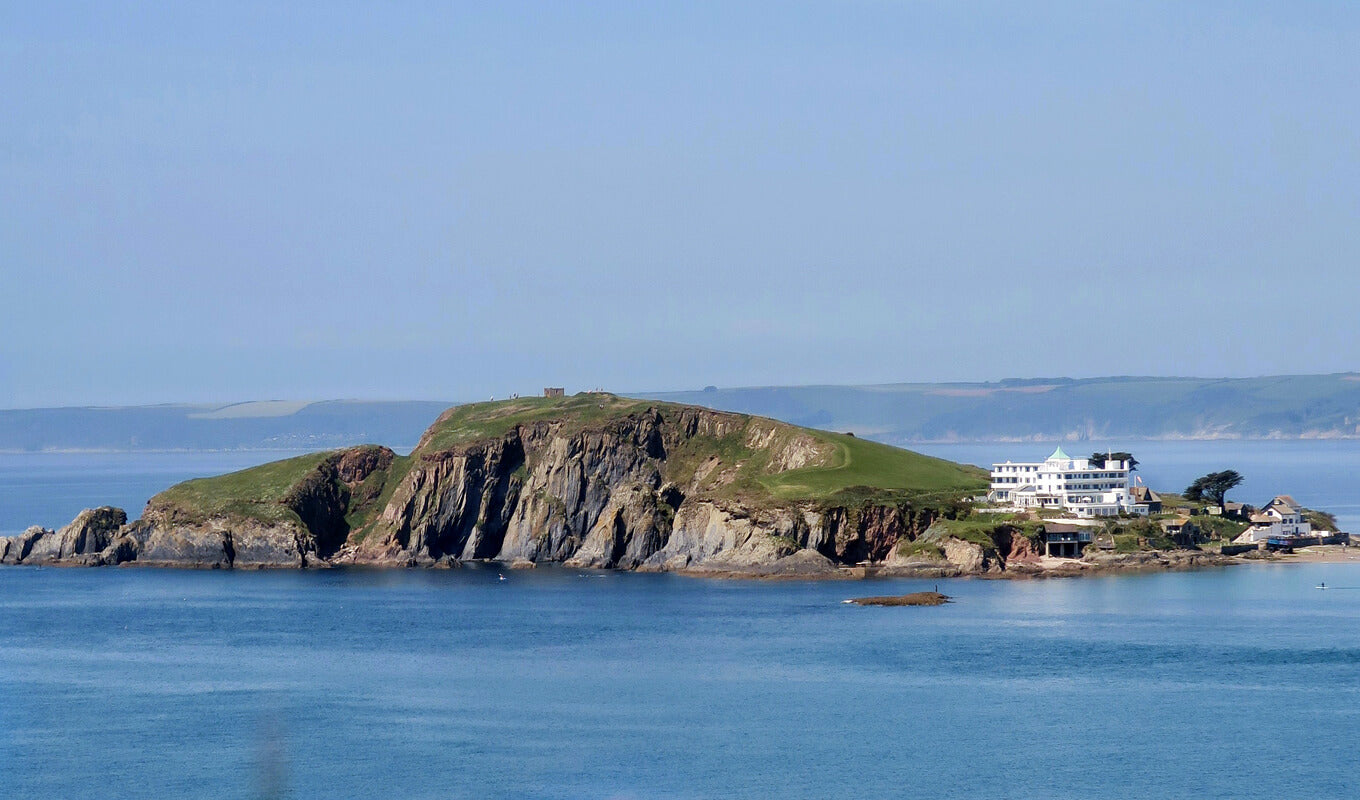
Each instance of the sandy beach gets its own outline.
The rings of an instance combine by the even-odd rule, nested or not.
[[[1352,547],[1344,545],[1324,545],[1301,548],[1292,553],[1280,553],[1276,555],[1280,560],[1304,563],[1355,563],[1360,564],[1360,547]]]

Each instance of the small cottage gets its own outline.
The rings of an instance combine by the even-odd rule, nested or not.
[[[1275,497],[1258,512],[1250,516],[1250,527],[1234,541],[1238,543],[1254,543],[1271,539],[1304,537],[1312,535],[1312,529],[1304,514],[1304,509],[1290,496],[1284,495]]]
[[[1064,558],[1079,558],[1086,546],[1092,543],[1094,534],[1088,529],[1077,525],[1058,523],[1046,523],[1043,529],[1042,538],[1045,556]]]
[[[1163,504],[1162,499],[1159,494],[1148,487],[1140,484],[1132,487],[1131,492],[1132,501],[1136,504],[1147,505],[1148,513],[1153,514],[1160,513],[1163,509]]]

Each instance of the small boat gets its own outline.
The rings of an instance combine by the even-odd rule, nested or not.
[[[1327,588],[1325,582],[1320,584],[1315,587],[1315,588],[1320,590],[1324,590]]]
[[[507,580],[506,579],[506,578],[503,574],[499,573],[498,574],[498,580],[503,581]]]

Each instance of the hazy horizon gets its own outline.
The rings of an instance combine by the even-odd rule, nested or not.
[[[1360,250],[1360,103],[1360,7],[1339,3],[900,4],[868,1],[843,3],[385,5],[373,3],[195,6],[125,3],[12,4],[0,10],[0,298],[0,408],[342,398],[472,400],[559,385],[630,393],[740,386],[847,385],[990,380],[1028,376],[1339,374],[1360,366],[1360,317],[1352,309]]]
[[[1359,375],[1357,371],[1329,373],[1224,376],[1188,375],[1008,376],[1004,378],[973,381],[895,381],[876,383],[848,384],[814,383],[778,385],[710,385],[659,389],[564,386],[568,396],[579,392],[602,391],[615,395],[641,397],[703,393],[710,388],[723,391],[786,390],[825,388],[848,389],[867,389],[919,385],[923,386],[942,385],[976,386],[995,385],[1011,381],[1096,381],[1238,381]],[[531,397],[540,395],[541,388],[518,388],[502,394],[480,397],[256,397],[225,399],[166,400],[144,403],[114,404],[96,403],[53,406],[0,407],[0,411],[32,411],[67,408],[117,408],[195,406],[224,408],[237,405],[268,404],[306,405],[324,403],[411,403],[444,402],[459,404],[508,399],[512,396]]]

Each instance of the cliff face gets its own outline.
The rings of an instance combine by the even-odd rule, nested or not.
[[[391,466],[395,454],[385,448],[361,447],[324,455],[278,498],[260,498],[256,504],[269,513],[214,512],[187,505],[165,492],[150,501],[141,518],[129,524],[124,510],[107,507],[83,511],[71,524],[58,531],[32,527],[19,537],[0,539],[0,563],[9,564],[136,565],[201,568],[299,568],[328,566],[327,559],[343,545],[349,530],[345,517],[352,498],[369,490],[369,479]]]
[[[522,426],[496,441],[420,454],[375,523],[360,532],[345,559],[357,563],[432,563],[442,559],[489,559],[563,562],[571,566],[648,570],[746,571],[770,566],[801,551],[810,551],[821,559],[799,558],[799,572],[816,563],[833,572],[836,565],[883,561],[900,539],[912,539],[939,513],[902,504],[849,507],[820,504],[751,502],[731,489],[738,476],[719,459],[707,456],[679,466],[671,455],[684,453],[694,442],[742,437],[747,447],[773,447],[767,469],[775,473],[806,466],[826,457],[817,442],[795,438],[777,442],[778,429],[753,427],[741,416],[688,408],[668,419],[654,410],[620,419],[596,429],[578,430],[551,420]]]
[[[838,566],[890,563],[900,544],[920,537],[951,505],[918,504],[897,495],[878,502],[867,486],[852,500],[816,496],[802,483],[778,481],[832,467],[839,456],[835,440],[771,421],[691,407],[660,408],[644,405],[585,419],[572,415],[513,420],[494,435],[459,433],[470,422],[449,412],[439,420],[408,459],[378,447],[352,448],[299,464],[276,469],[252,485],[241,479],[175,489],[154,497],[140,519],[131,524],[114,508],[87,512],[60,532],[30,532],[0,544],[0,558],[7,563],[35,563],[35,559],[204,567],[418,566],[478,559],[563,563],[578,567],[747,574],[836,574]],[[977,558],[952,552],[928,569],[975,571]]]

